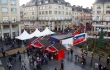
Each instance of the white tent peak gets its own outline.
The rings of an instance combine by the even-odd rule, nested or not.
[[[44,31],[41,33],[44,35],[54,34],[56,32],[52,32],[52,31],[47,28],[49,27],[46,27]]]
[[[31,34],[26,33],[28,32],[24,30],[22,34],[14,38],[16,38],[22,40],[24,40],[32,38],[33,37],[29,35]]]
[[[37,27],[36,30],[31,34],[30,35],[34,37],[34,36],[38,36],[36,35],[41,33],[38,29]]]

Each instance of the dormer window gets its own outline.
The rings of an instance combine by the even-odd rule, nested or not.
[[[38,3],[41,4],[41,2]]]
[[[49,1],[45,1],[46,5],[48,2]]]

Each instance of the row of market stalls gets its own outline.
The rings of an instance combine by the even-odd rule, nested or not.
[[[76,43],[79,43],[81,41],[82,43],[85,39],[85,33],[83,34],[78,35],[74,36],[72,34],[68,34],[62,35],[64,34],[57,35],[53,35],[56,33],[51,31],[47,28],[43,31],[41,33],[36,27],[36,29],[32,34],[28,34],[24,29],[24,32],[19,36],[14,38],[22,40],[27,40],[28,38],[28,48],[32,47],[36,47],[36,48],[44,50],[43,51],[43,53],[49,52],[53,53],[53,58],[57,59],[58,60],[64,58],[65,52],[65,47],[67,50],[71,48],[72,47],[68,46],[69,45],[67,44],[72,45]]]
[[[58,60],[63,58],[65,54],[65,47],[60,43],[55,44],[51,44],[50,40],[49,39],[48,40],[49,36],[47,36],[43,38],[35,38],[35,37],[29,40],[28,45],[29,48],[33,46],[40,49],[43,49],[43,53],[49,52],[53,53],[53,58],[57,59]]]

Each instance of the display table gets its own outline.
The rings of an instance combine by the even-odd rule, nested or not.
[[[0,62],[0,70],[5,70],[2,64],[1,59]]]

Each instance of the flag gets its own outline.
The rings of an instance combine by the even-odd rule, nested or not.
[[[73,34],[74,36],[80,34],[80,33],[77,29]]]
[[[75,36],[74,35],[73,41],[73,45],[74,45],[84,42],[86,40],[87,34],[86,33],[82,33],[80,34],[79,34]]]

